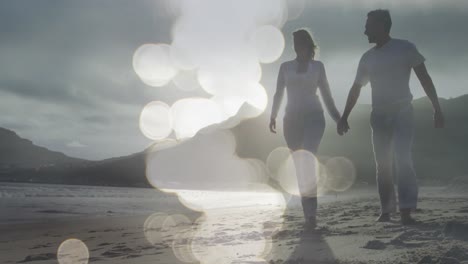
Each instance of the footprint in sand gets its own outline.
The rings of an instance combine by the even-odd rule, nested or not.
[[[135,250],[132,249],[122,245],[123,246],[116,246],[114,247],[110,250],[108,250],[102,253],[101,256],[113,258],[116,257],[126,256],[132,253],[135,253]]]
[[[445,236],[452,237],[456,239],[467,241],[468,241],[468,223],[464,222],[452,221],[450,221],[445,224],[443,232],[444,232]]]
[[[47,248],[51,246],[51,243],[46,243],[48,244],[38,245],[37,245],[29,249],[36,249],[43,248]]]
[[[19,263],[23,263],[35,261],[53,260],[56,259],[56,254],[52,253],[45,253],[41,254],[33,255],[26,256],[24,260],[16,262]]]
[[[370,242],[369,240],[363,248],[377,250],[382,250],[386,248],[386,244],[383,242],[379,240],[371,240]]]

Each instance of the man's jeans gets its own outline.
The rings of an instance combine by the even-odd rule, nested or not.
[[[413,108],[411,104],[406,104],[397,108],[381,110],[373,109],[371,115],[372,140],[377,172],[377,181],[382,213],[391,213],[396,211],[396,197],[394,187],[395,183],[398,187],[398,199],[399,209],[415,209],[417,205],[418,189],[417,181],[413,166],[412,155],[411,151],[414,132],[414,123]]]

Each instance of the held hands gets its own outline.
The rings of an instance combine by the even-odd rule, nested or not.
[[[437,128],[444,128],[445,124],[444,116],[443,115],[441,111],[435,111],[434,114],[433,119],[434,117],[434,127]]]
[[[271,117],[269,127],[271,132],[276,134],[276,121],[273,117],[272,119]]]
[[[349,128],[350,129],[347,119],[342,117],[337,123],[337,132],[340,136],[343,135],[348,132]]]

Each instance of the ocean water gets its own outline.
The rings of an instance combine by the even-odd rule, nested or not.
[[[300,207],[300,198],[293,196],[284,195],[265,185],[259,187],[255,186],[244,191],[222,190],[171,190],[167,192],[151,188],[136,188],[114,187],[67,185],[23,183],[0,183],[0,224],[16,222],[43,222],[49,219],[66,217],[81,218],[108,216],[124,216],[147,215],[157,212],[201,211],[234,208],[254,209],[257,207],[267,209],[287,206]],[[358,196],[376,195],[374,188],[346,191],[348,192],[330,194],[319,197],[319,204],[349,199]]]
[[[17,183],[6,183],[0,182],[0,223],[44,221],[51,218],[64,217],[81,217],[130,215],[149,214],[159,210],[182,207],[176,195],[164,193],[155,189],[145,188],[131,188],[111,187],[89,186],[67,185],[43,184]]]

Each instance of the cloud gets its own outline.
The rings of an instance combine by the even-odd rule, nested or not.
[[[132,2],[125,0],[79,1],[61,1],[43,0],[31,1],[0,1],[0,21],[2,36],[0,48],[0,113],[0,125],[11,129],[38,144],[55,150],[85,158],[98,159],[138,152],[151,142],[143,137],[138,126],[139,113],[147,103],[156,100],[172,104],[183,97],[207,96],[201,91],[180,91],[172,84],[159,88],[148,87],[139,80],[132,67],[132,57],[135,50],[144,43],[170,43],[174,16],[161,6],[165,1],[144,0]],[[280,62],[294,58],[291,32],[300,27],[310,27],[320,47],[320,58],[325,64],[332,90],[338,102],[343,102],[354,76],[357,61],[362,53],[370,47],[363,33],[366,14],[371,9],[381,7],[390,9],[393,20],[392,36],[412,40],[427,59],[427,65],[441,96],[456,96],[467,92],[460,84],[465,83],[465,76],[462,71],[468,62],[468,36],[465,32],[467,2],[462,0],[444,1],[427,0],[411,1],[372,1],[368,0],[354,1],[337,0],[333,1],[308,1],[302,16],[285,24],[283,31],[286,41],[284,53],[276,63],[262,65],[263,72],[261,83],[265,88],[271,101],[274,92],[277,72]],[[70,148],[65,145],[78,138],[88,148]],[[364,94],[359,103],[367,103],[370,97]],[[416,97],[424,95],[418,85],[415,91]]]
[[[82,144],[78,141],[73,141],[68,143],[67,142],[66,146],[72,148],[80,148],[87,147],[87,146]]]
[[[41,102],[50,102],[58,104],[68,104],[66,105],[74,104],[85,107],[93,106],[95,103],[93,98],[88,91],[78,89],[75,87],[62,87],[57,84],[44,82],[43,83],[37,82],[18,80],[0,80],[0,90],[25,98],[34,99]]]
[[[100,124],[109,124],[111,122],[110,118],[105,116],[99,115],[89,115],[91,116],[86,116],[81,119],[85,122]]]

